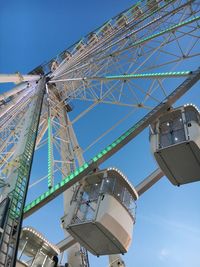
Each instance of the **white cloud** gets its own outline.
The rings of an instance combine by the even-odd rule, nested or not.
[[[170,251],[168,249],[164,248],[162,248],[159,253],[159,259],[163,261],[164,260],[170,255]]]
[[[167,219],[166,218],[153,214],[150,216],[145,216],[143,215],[137,216],[152,224],[159,225],[163,227],[167,227],[172,230],[175,231],[181,231],[183,235],[186,235],[191,237],[192,238],[199,239],[200,237],[200,229],[197,227],[193,225],[189,225],[189,224],[178,221],[179,220]]]

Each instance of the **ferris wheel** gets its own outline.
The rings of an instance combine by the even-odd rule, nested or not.
[[[68,249],[68,262],[70,267],[89,266],[87,250],[96,255],[109,255],[110,266],[126,266],[118,254],[127,252],[132,238],[132,227],[135,222],[135,201],[165,174],[175,186],[199,180],[199,144],[198,138],[199,112],[197,108],[191,105],[174,110],[172,105],[200,79],[199,60],[199,33],[200,5],[199,1],[177,0],[142,0],[103,24],[50,60],[37,67],[26,75],[0,75],[0,81],[20,83],[12,89],[0,95],[0,184],[1,188],[0,227],[0,266],[15,266],[18,252],[18,248],[32,255],[28,248],[26,237],[35,242],[36,238],[44,239],[31,229],[25,229],[21,238],[24,243],[20,243],[20,235],[23,219],[31,215],[63,193],[64,199],[64,213],[61,219],[65,234],[65,238],[57,244],[57,249],[49,243],[49,256],[46,253],[42,259],[38,249],[33,261],[26,266],[35,266],[37,259],[42,266],[54,266],[55,262],[51,262],[53,255]],[[101,165],[130,141],[142,132],[149,124],[152,149],[159,167],[142,182],[134,188],[122,172],[115,168],[102,169]],[[181,141],[188,145],[179,147],[180,154],[184,150],[194,171],[189,179],[183,176],[188,169],[181,174],[169,159],[178,151],[177,146]],[[119,203],[124,207],[119,209],[131,226],[128,229],[116,214],[112,214],[112,227],[103,225],[98,213],[102,209],[107,215],[112,211],[100,205],[100,198],[115,208]],[[29,183],[34,154],[38,154],[42,162],[45,153],[45,167],[38,164],[38,176]],[[92,117],[91,126],[84,130],[85,136],[79,138],[79,127],[84,127],[87,115]],[[37,194],[25,205],[27,193],[36,188]],[[114,224],[126,233],[120,237],[113,230]],[[119,126],[126,131],[117,131],[121,134],[118,138],[115,133]],[[96,246],[95,234],[99,236],[101,244]],[[114,141],[107,142],[107,137],[111,135],[115,137]],[[86,236],[93,226],[94,236]],[[85,149],[79,140],[86,138]],[[97,117],[90,114],[96,114],[98,106],[100,110]],[[94,151],[94,156],[90,157],[90,151]],[[176,150],[169,151],[170,145]],[[112,189],[107,186],[113,183]],[[126,125],[132,126],[127,130]],[[111,119],[115,113],[115,120]],[[123,187],[123,201],[121,191]],[[96,147],[100,148],[99,154]],[[197,161],[196,166],[193,157]],[[193,152],[189,155],[189,150]]]

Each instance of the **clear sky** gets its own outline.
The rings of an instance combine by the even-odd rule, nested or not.
[[[135,3],[130,0],[78,0],[74,1],[54,0],[32,0],[6,1],[0,0],[0,73],[13,73],[17,71],[25,74],[38,65],[54,56],[95,28],[99,26],[113,16]],[[137,201],[137,219],[133,235],[133,242],[129,252],[124,256],[127,266],[147,267],[199,267],[200,257],[199,251],[200,243],[200,213],[199,209],[200,193],[200,183],[189,184],[178,188],[171,185],[167,179],[163,178]],[[143,132],[102,166],[116,166],[127,175],[134,185],[138,183],[156,168],[156,164],[151,154],[148,136],[148,129]],[[23,225],[32,225],[42,232],[51,241],[57,243],[63,236],[62,231],[59,226],[59,219],[63,214],[61,197],[60,197],[26,220]],[[75,128],[78,132],[78,138],[82,147],[86,147],[88,143],[85,129],[92,129],[91,124],[100,119],[100,112],[92,112],[84,121],[83,130],[79,125]],[[192,102],[200,107],[199,84],[177,102],[176,106],[189,102]],[[33,178],[40,175],[48,167],[44,156],[42,161],[34,162]],[[107,262],[106,257],[97,258],[90,255],[91,267],[106,266]],[[105,138],[104,144],[108,144],[113,140],[116,133],[122,133],[119,131]],[[110,119],[114,122],[118,110],[113,107]],[[86,156],[89,160],[94,154],[94,150]],[[130,120],[129,123],[125,124],[123,130],[132,124]],[[2,92],[7,86],[2,86]],[[98,145],[95,151],[99,151]],[[112,109],[106,107],[104,109]],[[95,137],[96,132],[93,131]]]

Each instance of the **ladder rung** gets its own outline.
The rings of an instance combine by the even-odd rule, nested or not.
[[[7,236],[10,235],[11,231],[9,232],[6,231],[4,232],[6,236],[7,234]]]
[[[18,185],[18,183],[15,187],[16,190],[16,188],[19,189],[21,191],[25,189],[23,185]]]
[[[12,229],[12,225],[8,224],[6,224],[5,229],[5,230],[11,230]],[[9,228],[10,229],[8,229],[8,228]]]
[[[10,242],[3,241],[2,240],[2,244],[6,244],[8,247],[9,243]],[[2,251],[3,251],[3,250],[2,249]]]
[[[15,190],[16,188],[21,190],[23,186],[22,184],[18,184],[18,182],[15,186]]]
[[[6,255],[7,255],[8,249],[8,245],[6,249],[5,251],[1,249],[0,254],[2,253]],[[5,243],[7,245],[9,244],[8,243],[2,242],[4,244]]]

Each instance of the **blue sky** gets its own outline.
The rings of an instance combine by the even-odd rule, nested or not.
[[[0,73],[13,73],[17,71],[26,73],[44,61],[49,59],[113,16],[132,5],[133,1],[126,0],[66,1],[62,0],[58,1],[45,0],[25,1],[4,1],[0,0]],[[189,184],[178,188],[171,185],[167,179],[164,178],[142,196],[137,203],[137,218],[133,236],[133,242],[129,252],[124,257],[128,267],[136,266],[173,267],[199,267],[200,257],[199,253],[200,241],[200,214],[199,209],[200,183]],[[122,170],[136,186],[147,175],[157,166],[150,152],[147,129],[141,134],[102,166],[115,166]],[[62,231],[59,226],[59,218],[63,215],[62,204],[62,197],[60,197],[26,220],[24,224],[32,225],[42,232],[53,242],[59,241],[62,237]],[[85,128],[81,130],[79,125],[75,126],[81,146],[86,147],[88,143],[86,129],[90,127],[92,123],[100,119],[100,112],[93,111],[84,121]],[[176,107],[190,101],[200,107],[199,84],[176,103]],[[46,160],[40,161],[36,158],[34,164],[34,169],[31,177],[35,177],[46,168]],[[91,266],[106,266],[107,262],[106,257],[97,258],[90,255]],[[109,144],[119,132],[131,125],[131,119],[117,132],[110,134],[104,142]],[[118,110],[113,108],[110,117],[110,121],[116,121],[116,115]],[[99,151],[98,145],[93,152],[88,153],[88,158],[93,156],[95,151]],[[2,86],[1,92],[10,86]]]

